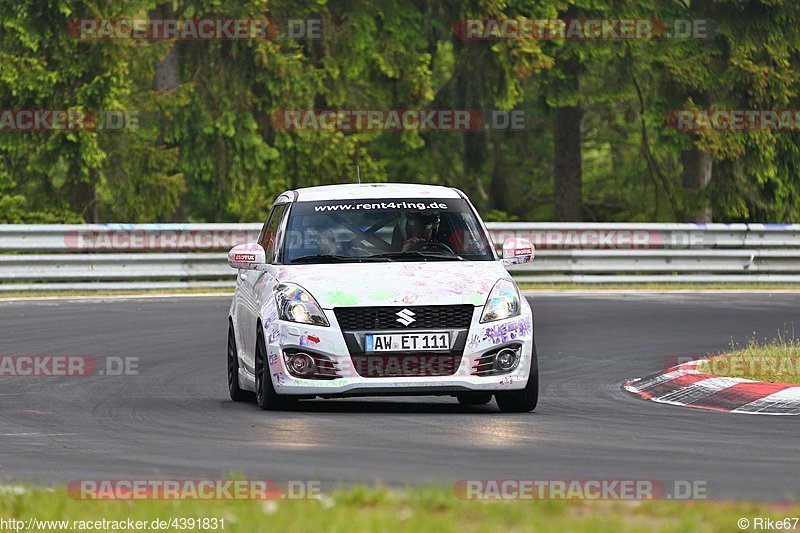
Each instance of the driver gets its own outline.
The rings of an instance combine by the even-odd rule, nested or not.
[[[419,212],[409,214],[406,221],[405,227],[407,239],[403,244],[401,252],[406,251],[422,242],[431,241],[434,234],[438,231],[440,219],[438,213],[428,214]]]
[[[330,227],[326,227],[324,222],[317,216],[309,216],[304,224],[305,228],[305,242],[304,246],[308,248],[317,248],[319,254],[328,255],[336,255],[338,252],[334,233]]]

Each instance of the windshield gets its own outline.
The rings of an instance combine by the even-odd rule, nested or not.
[[[341,200],[294,203],[290,212],[283,254],[283,264],[376,261],[425,261],[429,260],[452,261],[489,261],[495,259],[491,244],[469,204],[462,198],[407,200],[401,199]]]

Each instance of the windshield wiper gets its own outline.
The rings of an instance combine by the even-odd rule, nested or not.
[[[326,254],[318,254],[316,255],[312,255],[302,256],[291,260],[291,263],[295,263],[299,264],[306,263],[347,263],[352,262],[375,261],[381,262],[392,261],[392,259],[379,256],[349,256]]]
[[[420,251],[407,251],[405,252],[397,252],[378,254],[373,255],[369,257],[394,259],[413,258],[417,258],[425,260],[429,259],[446,261],[451,260],[455,260],[462,261],[466,259],[458,255],[445,252],[436,252],[430,251],[426,252]]]

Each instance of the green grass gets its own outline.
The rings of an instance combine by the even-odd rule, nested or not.
[[[52,520],[142,520],[207,517],[225,520],[225,531],[411,531],[415,532],[572,531],[612,532],[629,531],[697,531],[701,532],[736,531],[738,518],[769,517],[775,519],[800,515],[800,505],[782,506],[767,504],[699,501],[694,502],[658,501],[632,502],[540,501],[485,502],[461,500],[455,497],[451,487],[428,487],[398,491],[381,488],[355,487],[335,492],[318,500],[274,501],[212,501],[208,502],[166,501],[105,502],[74,500],[62,488],[51,492],[36,490],[22,494],[0,493],[0,518]]]
[[[735,377],[767,382],[800,383],[800,340],[778,338],[768,342],[760,343],[752,338],[747,346],[731,352],[716,355],[698,365],[699,371],[727,377]]]

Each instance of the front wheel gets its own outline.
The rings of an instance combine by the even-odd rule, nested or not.
[[[532,349],[532,360],[529,378],[526,387],[520,390],[495,394],[496,401],[499,407],[502,412],[516,413],[533,411],[536,407],[538,402],[539,382],[538,377],[538,359],[535,344]]]
[[[259,327],[256,344],[255,357],[255,369],[256,403],[263,410],[277,410],[288,409],[294,406],[296,402],[280,396],[275,391],[270,374],[266,346],[261,328]]]
[[[463,395],[458,395],[457,399],[460,405],[484,405],[489,403],[492,399],[492,394],[465,394]]]
[[[232,323],[229,319],[229,325],[227,345],[227,374],[229,389],[230,399],[235,402],[240,402],[249,401],[253,399],[252,393],[241,389],[239,381],[239,363],[238,352]]]

